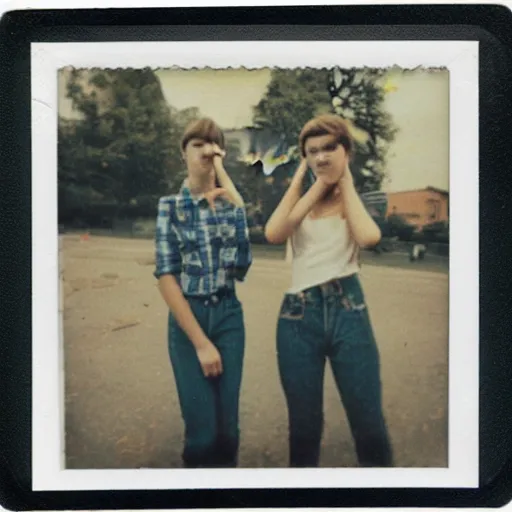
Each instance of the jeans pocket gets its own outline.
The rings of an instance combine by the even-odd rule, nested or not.
[[[231,310],[237,311],[242,309],[242,305],[239,299],[235,294],[224,299],[226,309]]]
[[[281,305],[279,316],[280,319],[298,320],[303,320],[305,313],[305,302],[304,298],[300,295],[294,294],[286,294]]]
[[[366,310],[367,308],[364,292],[357,276],[352,276],[342,281],[342,292],[340,298],[340,304],[342,309],[346,311],[362,312]]]
[[[341,305],[344,310],[349,311],[363,311],[367,309],[367,307],[363,297],[358,297],[357,295],[350,293],[341,295]]]

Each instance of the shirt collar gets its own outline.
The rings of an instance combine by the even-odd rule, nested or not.
[[[193,195],[190,190],[189,186],[188,185],[188,179],[185,179],[182,183],[180,190],[180,194],[185,197],[190,199],[196,204],[202,203],[203,202],[207,203],[207,201],[204,195],[204,194]]]
[[[180,194],[184,197],[189,198],[194,202],[194,204],[208,205],[208,202],[205,197],[203,193],[195,195],[192,194],[188,185],[188,179],[186,178],[182,183],[180,190]],[[220,199],[223,200],[222,196]]]

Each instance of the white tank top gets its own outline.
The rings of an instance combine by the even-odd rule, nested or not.
[[[297,293],[305,289],[324,283],[333,279],[347,276],[359,272],[358,249],[355,240],[351,237],[347,221],[339,215],[333,215],[316,219],[312,219],[307,215],[291,237],[292,285],[287,293]]]

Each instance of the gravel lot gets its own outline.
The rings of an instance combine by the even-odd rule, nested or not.
[[[68,468],[180,468],[183,428],[174,381],[167,351],[166,330],[167,313],[153,277],[153,243],[149,240],[96,237],[82,241],[78,235],[63,235],[63,259],[66,464]],[[403,467],[447,467],[448,400],[448,279],[446,262],[424,267],[395,263],[384,256],[372,264],[373,256],[366,256],[361,275],[381,353],[384,405],[395,454],[396,465]],[[288,266],[281,257],[258,250],[246,282],[238,286],[238,293],[244,306],[247,335],[246,355],[241,397],[241,428],[240,467],[287,467],[287,420],[285,404],[278,377],[275,349],[275,331],[279,306],[290,279]],[[357,464],[345,415],[328,367],[326,374],[325,423],[321,462],[322,467],[351,467]]]

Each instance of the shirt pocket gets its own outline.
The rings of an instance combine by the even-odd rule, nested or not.
[[[199,239],[197,230],[191,227],[184,227],[182,230],[182,253],[183,265],[185,273],[194,274],[202,268],[202,263],[200,251]]]
[[[236,227],[234,221],[234,216],[228,216],[220,227],[221,240],[220,257],[222,264],[224,268],[229,268],[234,266],[235,264],[237,252],[237,246]]]
[[[208,242],[212,248],[214,253],[217,253],[221,248],[223,244],[222,233],[220,227],[216,224],[212,224],[206,223],[205,228],[205,232],[208,236]]]

